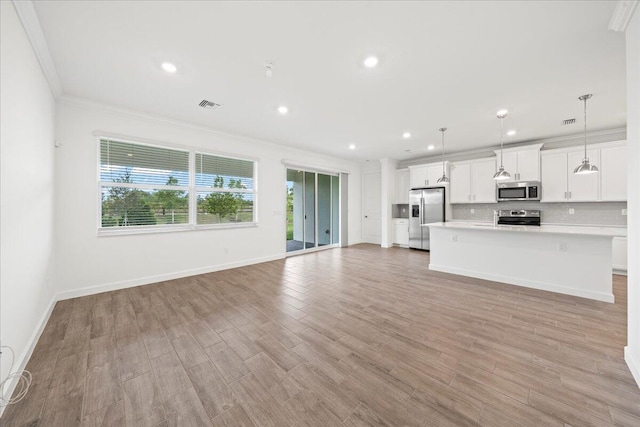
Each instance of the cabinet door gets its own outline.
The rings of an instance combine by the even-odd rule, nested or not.
[[[425,166],[410,167],[410,184],[411,188],[421,188],[426,187],[427,183],[427,167]]]
[[[533,150],[525,150],[517,152],[518,173],[517,180],[520,181],[540,181],[540,151],[538,148]]]
[[[601,151],[600,165],[596,165],[600,168],[601,180],[601,200],[606,201],[627,201],[627,162],[626,155],[627,151],[626,146],[618,146],[620,147],[603,148]]]
[[[408,246],[409,242],[408,221],[406,220],[396,220],[394,224],[394,243],[399,245]]]
[[[541,156],[541,172],[542,202],[558,202],[567,200],[567,153],[556,153]]]
[[[470,187],[471,179],[471,170],[469,162],[464,164],[452,164],[450,170],[450,203],[471,203],[470,197],[471,191]]]
[[[584,150],[578,151],[567,153],[568,179],[569,201],[598,201],[599,197],[599,191],[600,173],[596,173],[585,175],[577,175],[572,172],[582,161],[584,157]],[[587,153],[591,163],[594,164],[600,168],[599,150],[588,150]]]
[[[493,178],[496,168],[496,160],[492,158],[491,159],[475,160],[471,165],[471,198],[473,203],[496,203],[496,182]]]
[[[427,167],[427,185],[430,186],[435,186],[439,185],[437,181],[442,175],[442,164],[438,164],[434,165],[431,165]]]
[[[397,188],[396,200],[400,203],[409,203],[409,171],[410,170],[407,169],[398,171],[397,180],[398,187]]]
[[[519,180],[517,176],[518,168],[518,152],[505,152],[502,157],[504,169],[511,175],[511,178],[502,182],[507,182]],[[496,172],[500,166],[500,151],[497,151],[496,164]]]

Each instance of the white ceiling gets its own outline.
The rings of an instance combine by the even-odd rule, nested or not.
[[[443,2],[114,2],[74,2],[42,1],[34,4],[65,94],[197,124],[224,131],[347,158],[366,159],[389,157],[402,160],[425,156],[428,143],[440,147],[439,127],[447,126],[447,150],[458,151],[494,146],[499,142],[499,122],[494,113],[503,107],[511,111],[504,128],[518,130],[517,136],[505,139],[508,143],[577,133],[582,130],[582,105],[576,98],[585,93],[595,94],[589,103],[589,130],[620,127],[626,124],[624,34],[606,30],[615,6],[615,1]],[[223,104],[223,108],[212,112],[197,106],[203,98]],[[361,61],[372,53],[381,59],[376,69],[366,69]],[[163,60],[177,64],[179,73],[171,76],[160,69]],[[273,77],[265,77],[264,61],[274,61]],[[289,114],[281,117],[275,109],[282,104],[289,106]],[[576,117],[576,125],[560,127],[562,119]],[[412,132],[411,140],[401,139],[404,131]],[[351,142],[358,146],[353,152],[347,148]]]

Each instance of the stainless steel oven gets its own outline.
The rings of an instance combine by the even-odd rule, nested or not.
[[[541,186],[539,181],[529,181],[527,182],[512,182],[498,183],[496,188],[497,194],[497,201],[533,201],[540,200],[541,196]]]

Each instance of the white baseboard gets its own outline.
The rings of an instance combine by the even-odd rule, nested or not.
[[[531,281],[527,281],[520,279],[513,279],[509,277],[469,270],[437,265],[430,263],[428,268],[431,270],[471,277],[515,285],[530,288],[570,295],[597,300],[610,303],[614,303],[614,295],[603,293],[587,291],[580,289],[564,287],[542,282]]]
[[[66,291],[61,292],[56,295],[58,301],[84,296],[122,289],[176,279],[214,272],[224,270],[241,267],[282,259],[286,258],[286,252],[280,254],[257,258],[230,263],[217,265],[165,274],[144,277],[123,281],[104,284]]]
[[[42,316],[28,341],[28,345],[22,353],[14,362],[13,371],[20,371],[24,370],[48,321],[57,301],[56,294],[51,300],[45,312]],[[4,390],[3,396],[2,396],[5,401],[9,399],[13,393],[17,384],[18,378],[16,377],[5,386],[6,391]],[[6,407],[7,406],[0,406],[0,418]]]
[[[624,346],[624,357],[627,364],[636,382],[636,384],[640,386],[640,358],[636,357],[639,356],[633,352],[629,346]]]

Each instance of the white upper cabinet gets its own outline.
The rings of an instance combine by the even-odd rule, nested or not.
[[[568,187],[567,188],[569,201],[575,202],[582,201],[595,201],[599,200],[599,193],[600,173],[586,174],[574,174],[573,172],[576,167],[581,164],[584,157],[584,149],[572,152],[567,154]],[[600,168],[599,150],[593,149],[588,149],[587,154],[591,162]]]
[[[427,183],[427,165],[420,165],[418,166],[409,166],[410,174],[410,184],[411,188],[419,188],[426,187]]]
[[[410,176],[410,184],[411,188],[416,188],[431,187],[440,185],[437,181],[442,175],[442,162],[423,165],[409,166]],[[445,170],[448,174],[449,163],[445,161]]]
[[[536,144],[534,145],[505,149],[502,156],[502,163],[506,171],[510,173],[511,179],[506,181],[540,181],[540,150],[544,144]],[[500,165],[500,158],[501,154],[500,150],[496,150],[498,168]]]
[[[471,163],[452,163],[450,170],[450,201],[452,204],[459,203],[470,203],[471,187]]]
[[[574,169],[581,164],[584,157],[584,147],[575,147],[542,151],[541,156],[541,164],[542,202],[584,202],[607,201],[626,201],[626,143],[621,141],[611,143],[595,144],[588,147],[587,154],[591,163],[600,168],[598,173],[582,175],[573,174]]]
[[[476,159],[471,161],[457,162],[451,164],[450,202],[454,204],[457,203],[496,203],[496,185],[493,176],[496,170],[496,162],[495,158],[487,158],[485,159]]]
[[[475,203],[496,203],[496,181],[492,178],[496,170],[496,160],[493,158],[475,160],[471,165],[471,179],[472,201]]]
[[[541,184],[542,189],[541,198],[541,202],[557,202],[566,201],[568,196],[567,191],[568,182],[567,181],[568,174],[567,167],[567,154],[563,152],[559,153],[543,152],[541,162],[542,163],[541,172],[542,177]]]
[[[396,188],[395,203],[402,204],[408,204],[409,202],[410,178],[409,173],[409,169],[400,169],[396,171]]]
[[[442,177],[442,163],[427,165],[427,186],[436,186],[440,184],[436,181]]]
[[[606,201],[627,201],[627,150],[626,145],[612,145],[612,146],[601,149],[600,161],[601,177],[601,200]]]

